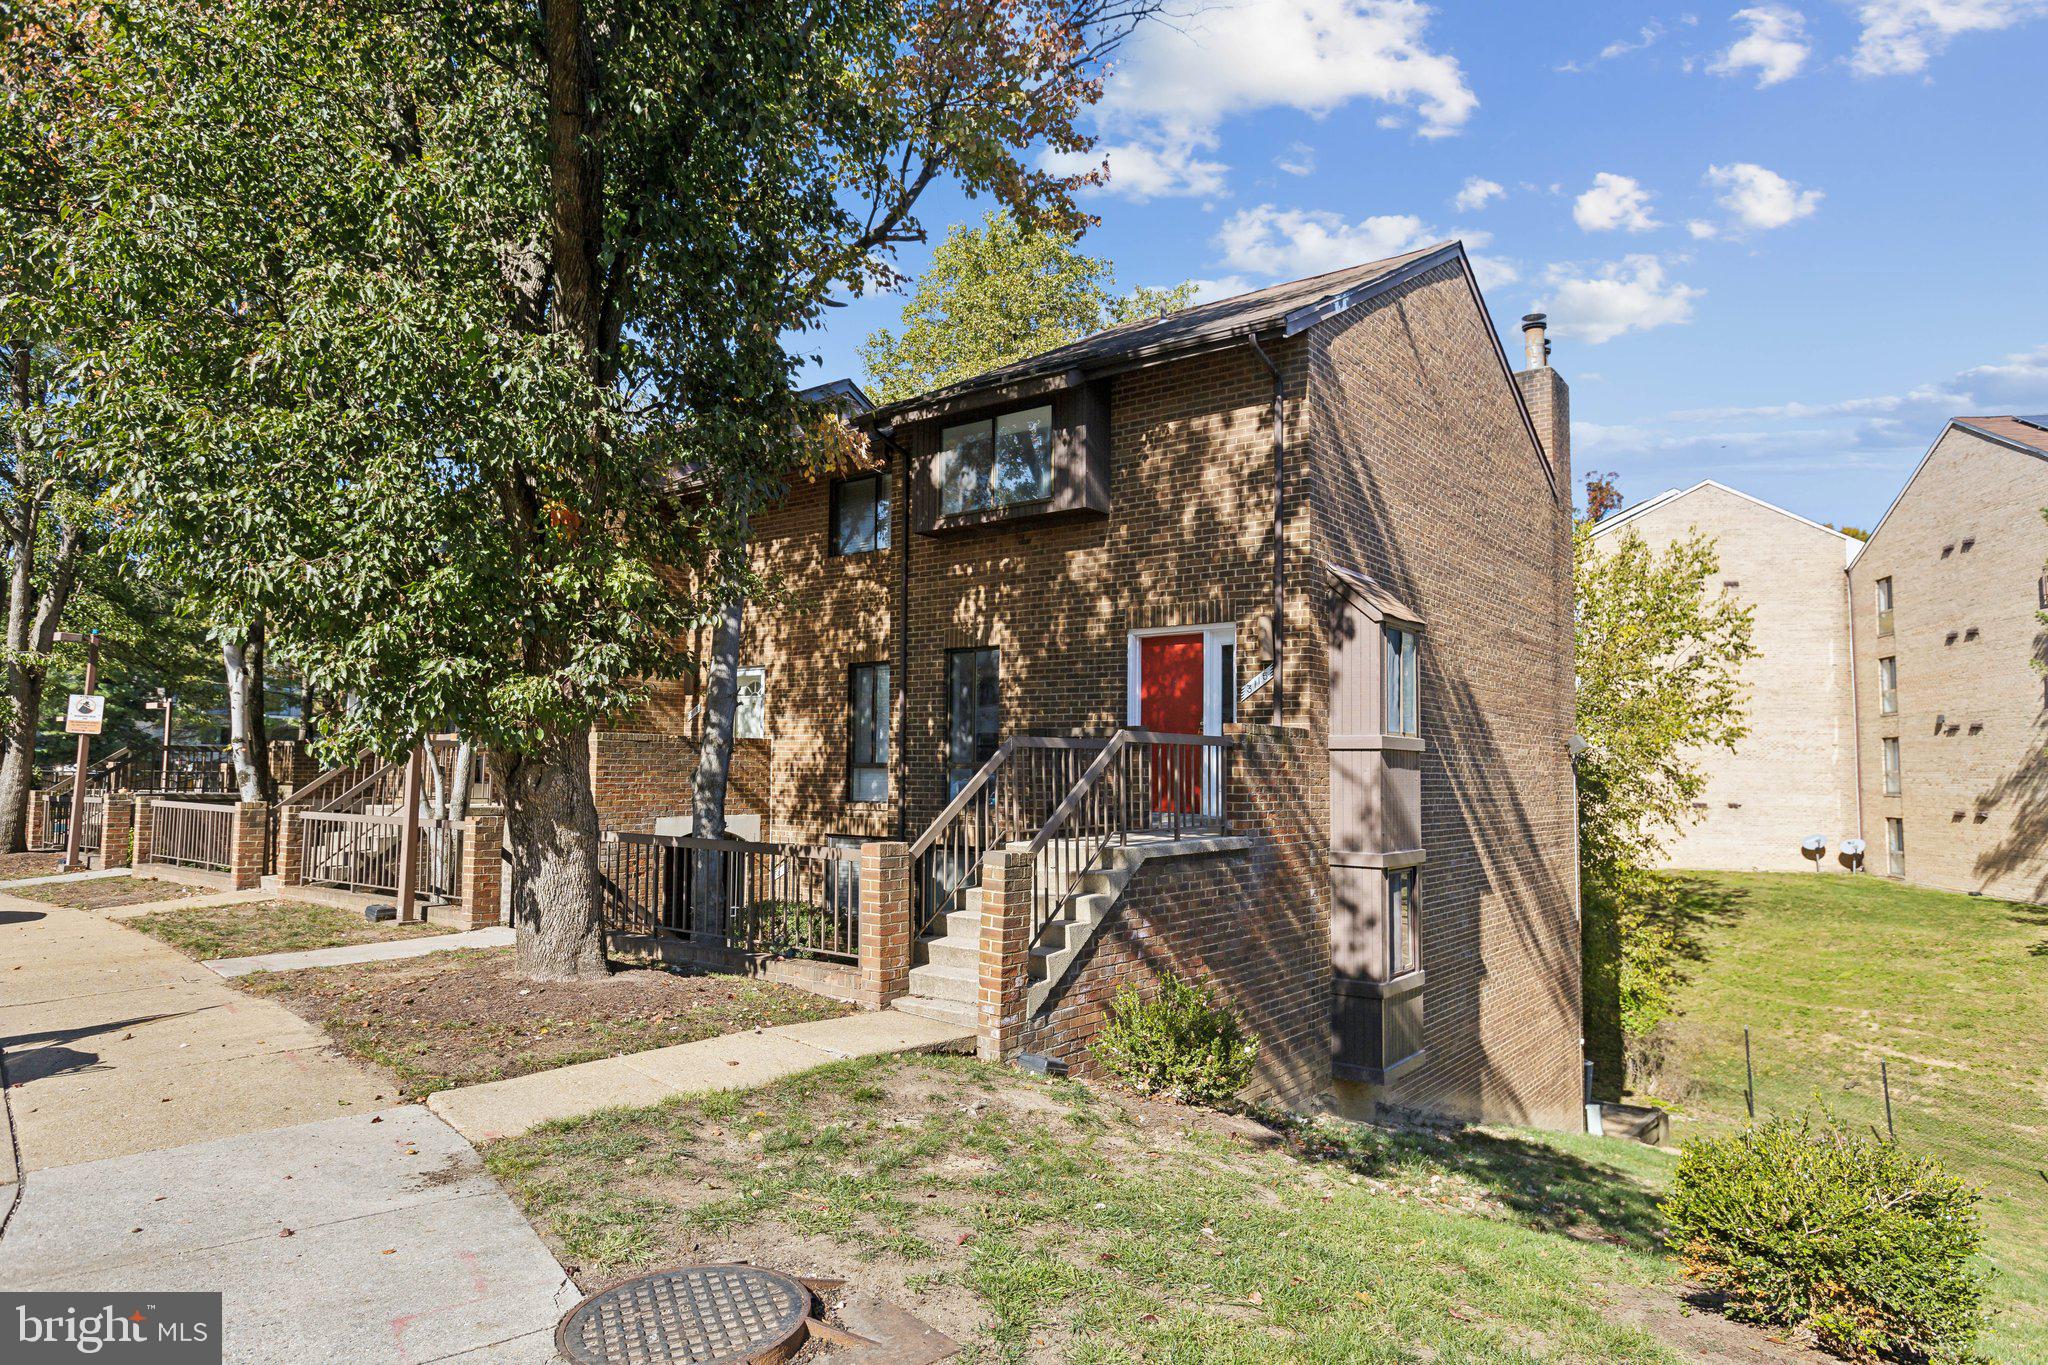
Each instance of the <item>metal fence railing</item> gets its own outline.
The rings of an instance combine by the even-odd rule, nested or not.
[[[160,799],[150,803],[150,837],[145,860],[226,872],[233,869],[235,806],[224,803]]]
[[[44,800],[36,829],[32,833],[37,851],[52,850],[61,851],[66,848],[72,811],[69,791]],[[80,827],[79,852],[83,854],[102,852],[107,797],[89,792],[84,802],[84,817]]]
[[[404,823],[402,815],[314,811],[303,811],[298,814],[302,842],[300,872],[303,882],[349,890],[397,894]],[[459,896],[463,833],[459,821],[420,820],[415,890],[439,901]]]
[[[857,849],[633,833],[609,834],[599,849],[607,931],[620,935],[679,938],[765,956],[791,956],[848,962],[857,960],[859,935],[859,854]]]

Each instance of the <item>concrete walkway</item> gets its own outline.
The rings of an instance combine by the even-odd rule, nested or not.
[[[5,1094],[23,1169],[15,1189],[0,1188],[0,1208],[17,1192],[21,1199],[0,1240],[0,1288],[223,1292],[227,1359],[239,1361],[550,1361],[552,1324],[577,1296],[559,1267],[459,1134],[418,1106],[390,1107],[390,1082],[333,1052],[324,1034],[279,1005],[246,995],[167,946],[102,916],[0,895],[0,1038],[10,1087]]]
[[[208,961],[201,964],[226,979],[261,971],[280,971],[417,957],[458,949],[511,947],[515,941],[515,930],[501,926],[476,930],[316,949],[265,954]]]
[[[973,1030],[888,1009],[737,1034],[569,1066],[505,1080],[439,1092],[427,1098],[427,1106],[473,1142],[481,1143],[522,1133],[545,1122],[580,1116],[610,1107],[652,1105],[670,1097],[753,1087],[846,1058],[906,1052],[972,1050]]]

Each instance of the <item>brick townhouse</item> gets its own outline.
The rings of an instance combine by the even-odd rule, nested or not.
[[[1570,474],[1566,387],[1549,365],[1540,317],[1525,322],[1529,367],[1513,373],[1456,242],[1114,328],[929,394],[861,412],[870,466],[797,488],[756,522],[755,554],[777,593],[747,608],[730,822],[742,838],[854,847],[907,862],[916,945],[898,1005],[973,1020],[1012,1010],[999,1052],[1086,1071],[1108,999],[1121,984],[1150,988],[1164,971],[1210,983],[1261,1039],[1258,1086],[1282,1099],[1571,1125],[1580,1117],[1579,957],[1570,736]],[[696,697],[678,682],[592,738],[601,816],[616,831],[672,829],[689,808]],[[1018,954],[1015,1008],[976,990],[990,955]],[[1019,935],[997,941],[996,915],[1029,902]]]
[[[2048,416],[1972,416],[1949,421],[1865,542],[1843,541],[1833,531],[1711,483],[1659,496],[1601,524],[1603,541],[1634,530],[1655,545],[1695,528],[1719,540],[1722,586],[1756,607],[1759,656],[1750,663],[1751,733],[1736,751],[1706,754],[1709,781],[1698,823],[1667,851],[1672,866],[1738,868],[1854,867],[1913,883],[2033,902],[2048,898],[2048,747],[2048,637],[2037,614],[2048,607]],[[1801,845],[1817,836],[1826,848],[1809,853]]]

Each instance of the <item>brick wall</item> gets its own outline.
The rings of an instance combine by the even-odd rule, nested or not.
[[[1908,881],[2037,902],[2048,898],[2048,698],[2034,661],[2048,657],[2048,634],[2036,618],[2048,536],[2039,509],[2048,506],[2048,461],[1950,427],[1851,569],[1867,867],[1885,871],[1885,818],[1904,820]],[[1875,634],[1875,580],[1889,576],[1894,582],[1895,635],[1882,639]],[[1898,658],[1898,714],[1879,714],[1877,659]],[[1901,795],[1883,794],[1881,740],[1890,735],[1901,741]]]
[[[1369,574],[1424,617],[1420,662],[1424,866],[1420,917],[1425,1060],[1373,1099],[1433,1111],[1572,1126],[1580,1114],[1580,1019],[1574,799],[1568,752],[1571,710],[1568,441],[1546,458],[1535,445],[1462,271],[1446,266],[1310,334],[1310,438],[1315,443],[1314,554]],[[1299,564],[1296,593],[1305,599],[1317,564]]]
[[[1610,546],[1631,530],[1656,551],[1696,531],[1715,540],[1721,569],[1709,587],[1753,608],[1756,655],[1744,668],[1750,733],[1734,751],[1715,747],[1692,755],[1708,777],[1696,808],[1697,819],[1668,842],[1664,866],[1683,868],[1798,871],[1812,867],[1800,848],[1806,836],[1821,835],[1829,842],[1825,867],[1835,870],[1841,841],[1855,836],[1853,743],[1849,713],[1845,537],[1730,490],[1708,483],[1640,512],[1596,538],[1596,546]]]

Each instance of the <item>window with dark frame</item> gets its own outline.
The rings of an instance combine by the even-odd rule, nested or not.
[[[1897,714],[1897,657],[1888,656],[1878,659],[1880,689],[1879,708],[1881,716]]]
[[[1051,500],[1052,407],[1045,405],[942,428],[937,464],[941,516],[953,516]]]
[[[1383,727],[1386,734],[1410,736],[1419,735],[1418,696],[1417,632],[1383,624],[1383,672],[1384,692]]]
[[[891,543],[891,502],[889,474],[879,473],[839,480],[832,485],[830,538],[831,554],[841,556],[889,550]]]
[[[831,858],[829,893],[831,900],[830,908],[844,912],[857,924],[860,901],[860,850],[865,840],[859,836],[833,834],[825,837],[828,848],[852,855]]]
[[[1390,980],[1415,970],[1419,964],[1419,869],[1412,867],[1388,871],[1386,875],[1388,950],[1387,975]]]
[[[850,671],[849,799],[856,802],[886,802],[889,798],[889,742],[891,707],[891,671],[888,663],[855,665]]]
[[[1000,682],[1000,655],[994,647],[949,650],[947,658],[948,715],[948,796],[957,795],[1001,745]]]

